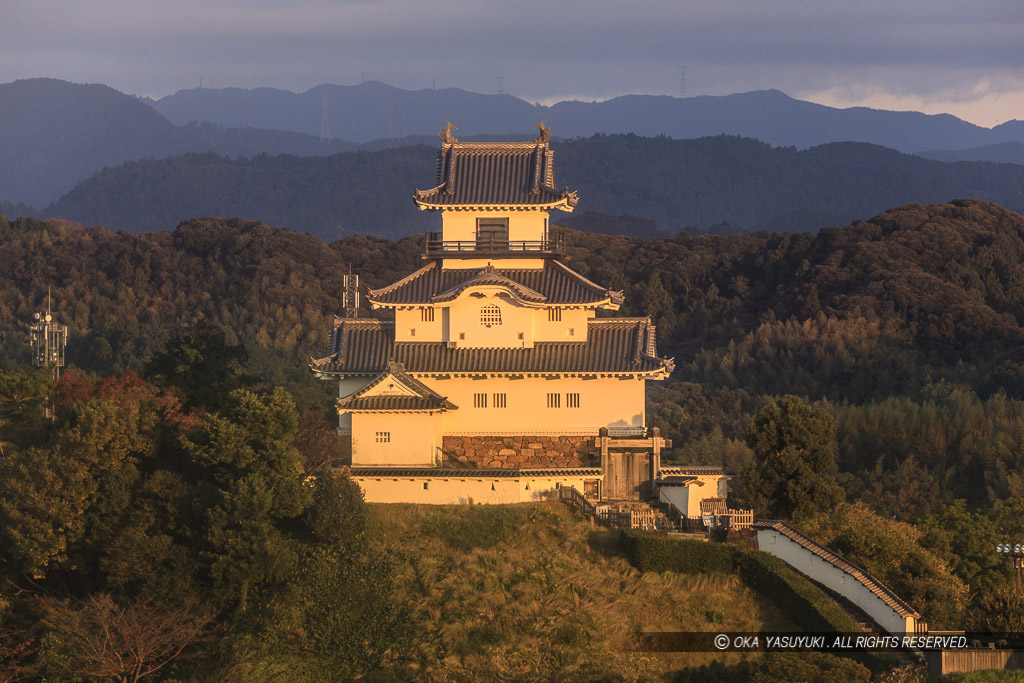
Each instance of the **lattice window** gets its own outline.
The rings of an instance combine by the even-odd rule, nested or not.
[[[474,408],[487,408],[487,393],[474,393]]]
[[[434,309],[430,307],[423,307],[420,309],[421,315],[421,322],[434,322]]]
[[[494,325],[502,325],[500,308],[496,305],[486,305],[481,308],[480,315],[480,323],[486,327],[490,327]]]
[[[503,408],[507,407],[507,395],[504,393],[493,393],[493,408]]]
[[[566,407],[571,408],[580,408],[580,393],[566,393]]]
[[[547,393],[547,407],[552,408],[561,408],[561,395],[558,393]]]
[[[375,441],[378,443],[390,443],[390,432],[375,432]]]
[[[548,320],[550,322],[561,322],[561,314],[562,312],[560,308],[547,308]]]

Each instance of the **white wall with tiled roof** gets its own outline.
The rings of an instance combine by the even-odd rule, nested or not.
[[[759,521],[754,524],[759,549],[780,558],[794,569],[845,598],[861,609],[888,633],[900,636],[907,634],[913,635],[920,615],[910,608],[875,579],[858,568],[782,523]]]

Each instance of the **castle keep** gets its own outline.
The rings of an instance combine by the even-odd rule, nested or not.
[[[549,130],[539,126],[540,135],[531,142],[462,142],[452,137],[450,124],[443,131],[434,187],[413,193],[419,209],[442,212],[442,232],[426,234],[423,267],[399,281],[367,293],[372,307],[392,312],[390,319],[336,318],[328,356],[310,362],[317,377],[338,382],[339,432],[351,442],[351,475],[363,488],[369,502],[495,503],[534,500],[561,486],[573,486],[591,498],[638,499],[653,496],[659,476],[682,477],[677,483],[698,484],[708,496],[725,495],[720,468],[661,469],[660,453],[666,442],[646,424],[645,382],[668,378],[674,364],[657,353],[654,326],[649,318],[597,317],[597,310],[616,311],[623,301],[623,294],[594,283],[564,264],[562,243],[549,227],[549,212],[574,210],[577,193],[556,186]]]

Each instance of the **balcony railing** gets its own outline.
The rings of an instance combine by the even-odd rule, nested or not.
[[[444,240],[441,233],[429,232],[426,237],[425,257],[443,256],[450,258],[475,258],[483,256],[519,256],[526,255],[539,257],[564,255],[564,240],[560,238],[552,238],[541,240],[511,240],[496,238],[480,238],[473,240]]]

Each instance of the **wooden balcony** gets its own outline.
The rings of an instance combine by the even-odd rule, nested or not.
[[[564,241],[561,237],[542,240],[522,241],[488,238],[480,238],[473,240],[443,240],[442,233],[426,232],[425,250],[422,257],[426,259],[439,257],[448,258],[555,258],[564,256]]]

